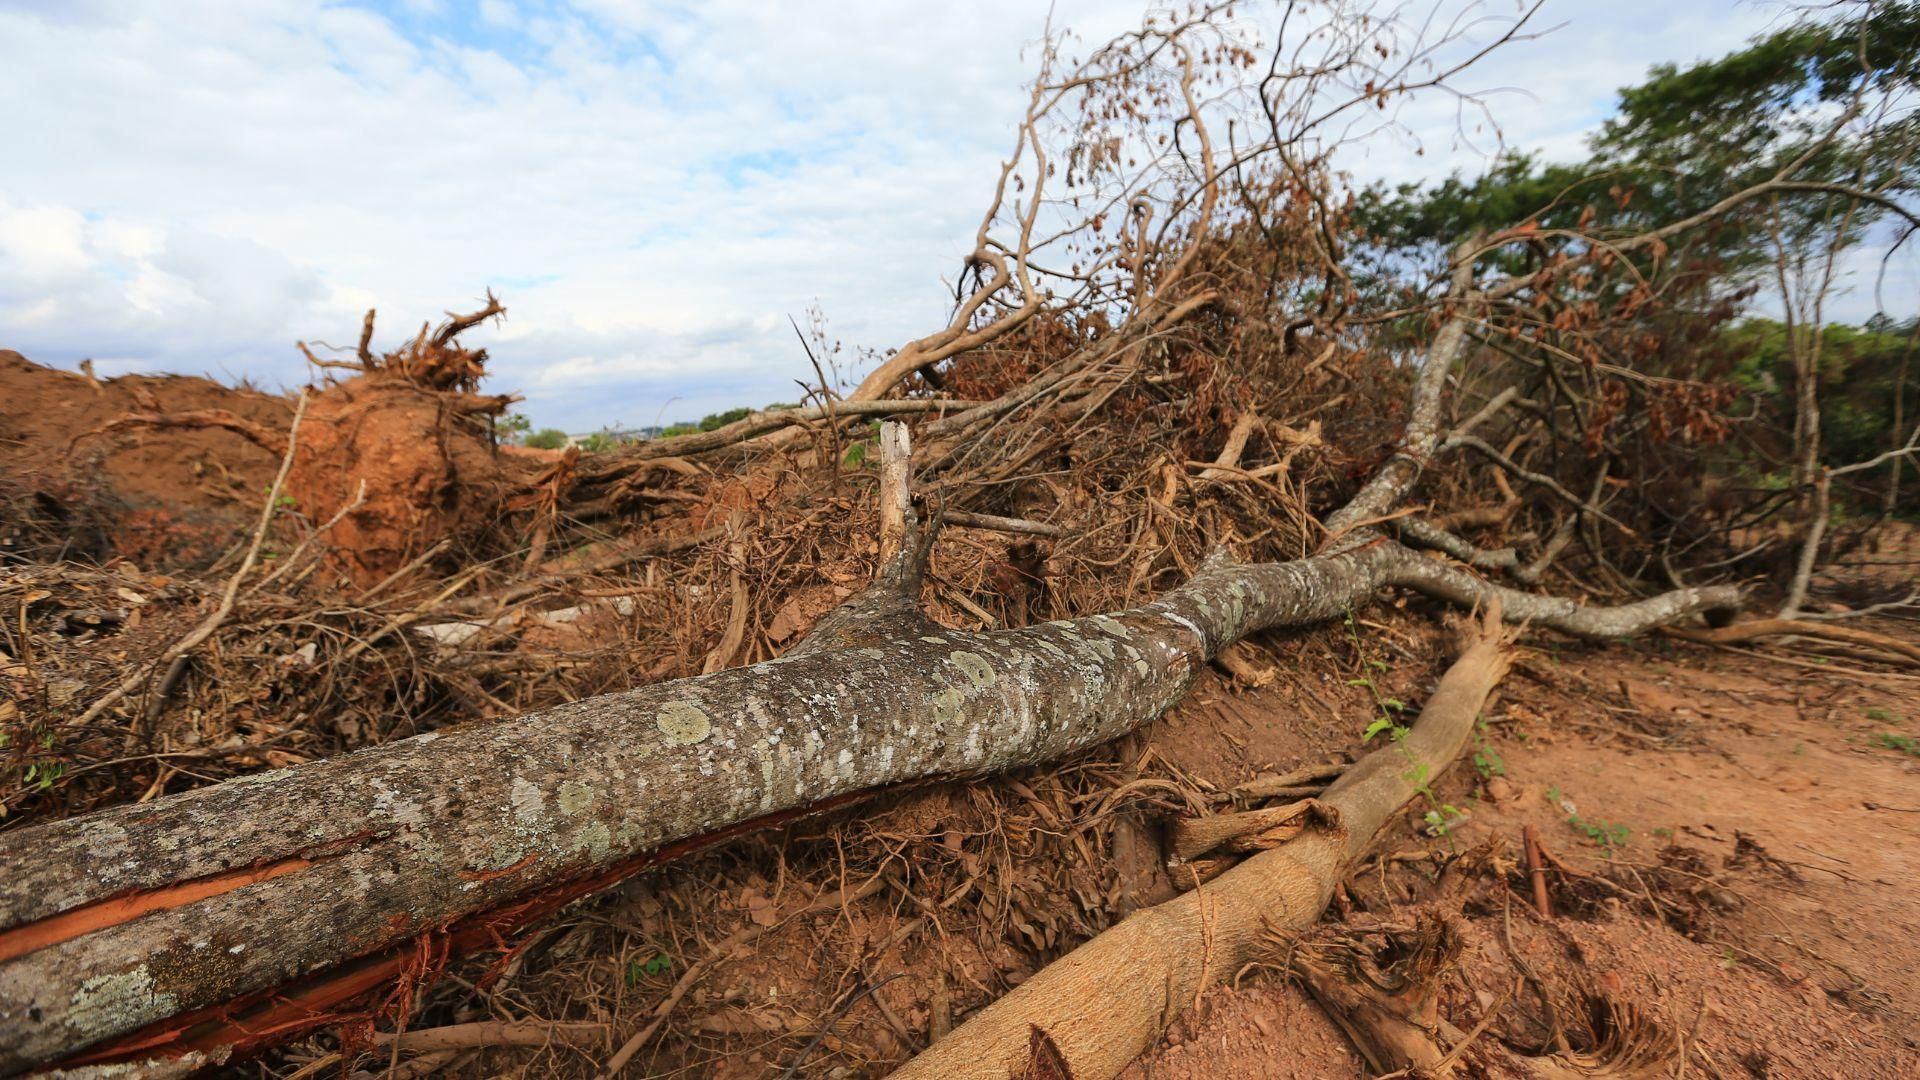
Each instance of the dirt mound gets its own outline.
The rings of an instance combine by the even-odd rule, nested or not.
[[[194,564],[215,557],[257,512],[260,497],[272,478],[279,456],[233,430],[216,426],[108,428],[114,421],[136,414],[224,413],[266,432],[284,432],[292,411],[288,399],[244,387],[230,388],[202,377],[129,375],[105,380],[42,366],[13,351],[0,350],[0,448],[0,482],[8,490],[0,516],[0,558],[31,558],[42,545],[76,558],[124,555],[146,563]]]

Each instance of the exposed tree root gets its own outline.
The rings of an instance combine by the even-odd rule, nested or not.
[[[1278,806],[1244,812],[1215,814],[1201,817],[1176,819],[1169,825],[1168,850],[1174,860],[1185,861],[1216,850],[1243,852],[1266,850],[1278,846],[1311,827],[1338,829],[1338,813],[1325,804],[1309,799]]]
[[[1358,1049],[1376,1076],[1445,1079],[1463,1075],[1515,1076],[1539,1080],[1570,1080],[1605,1077],[1617,1080],[1646,1080],[1667,1075],[1681,1056],[1677,1035],[1632,1006],[1589,993],[1587,1025],[1594,1034],[1593,1046],[1537,1056],[1519,1053],[1495,1040],[1479,1038],[1513,992],[1513,988],[1490,1006],[1472,1030],[1463,1031],[1440,1013],[1441,978],[1457,964],[1463,944],[1454,916],[1426,911],[1409,931],[1386,930],[1378,947],[1355,934],[1301,944],[1291,952],[1295,973]]]
[[[101,426],[75,436],[69,444],[69,452],[83,440],[137,428],[218,428],[234,432],[261,448],[277,455],[284,455],[287,444],[287,435],[266,429],[227,410],[209,409],[163,413],[146,413],[126,415]]]
[[[581,1022],[567,1023],[544,1021],[480,1021],[394,1034],[374,1033],[374,1045],[421,1053],[500,1046],[540,1047],[556,1043],[588,1045],[605,1044],[610,1028],[604,1023]]]

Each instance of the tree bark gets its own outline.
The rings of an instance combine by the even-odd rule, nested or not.
[[[1172,707],[1216,650],[1255,630],[1328,621],[1389,585],[1403,585],[1460,604],[1500,595],[1511,617],[1593,638],[1634,634],[1700,610],[1737,606],[1735,589],[1690,589],[1610,610],[1500,589],[1385,539],[1291,563],[1236,566],[1221,558],[1160,601],[1128,611],[993,633],[935,632],[799,656],[584,700],[490,725],[428,734],[322,762],[254,775],[150,803],[120,807],[0,836],[0,1041],[0,1073],[68,1059],[107,1060],[245,1049],[263,1027],[196,1013],[279,987],[273,1019],[281,1033],[322,1021],[341,1000],[374,987],[389,951],[428,933],[445,932],[474,948],[530,908],[546,909],[669,857],[694,839],[720,836],[884,786],[922,778],[980,775],[1033,764],[1117,737]]]

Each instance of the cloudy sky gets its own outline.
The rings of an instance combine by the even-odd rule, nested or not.
[[[985,0],[945,5],[870,0],[777,4],[756,0],[397,0],[369,3],[224,0],[0,0],[0,133],[0,346],[61,367],[92,356],[104,372],[168,369],[289,387],[305,379],[295,339],[350,341],[367,306],[380,308],[383,345],[493,287],[510,307],[510,322],[483,335],[494,351],[494,390],[520,390],[535,424],[578,431],[792,398],[811,371],[787,321],[816,303],[843,341],[884,348],[926,332],[945,317],[943,277],[957,266],[1011,134],[1048,6],[1037,0]],[[1497,55],[1464,83],[1488,91],[1507,143],[1570,155],[1649,62],[1716,56],[1778,19],[1777,8],[1712,0],[1550,0],[1538,25],[1558,30]],[[1479,167],[1495,136],[1458,137],[1445,107],[1409,113],[1426,152],[1389,140],[1349,163],[1362,176],[1402,180]],[[1052,18],[1093,42],[1139,22],[1141,0],[1057,0]],[[1864,284],[1843,315],[1874,309]],[[1506,15],[1515,0],[1488,0],[1486,13]]]

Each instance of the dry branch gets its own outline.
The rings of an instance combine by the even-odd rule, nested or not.
[[[163,413],[145,413],[123,416],[92,430],[76,435],[69,444],[69,452],[83,439],[135,428],[188,429],[219,428],[238,434],[253,444],[276,455],[285,455],[288,444],[288,436],[265,428],[227,410],[206,409]]]
[[[587,480],[603,480],[631,470],[636,464],[658,459],[705,453],[740,443],[789,426],[804,426],[826,421],[928,413],[959,413],[983,403],[940,398],[922,399],[836,401],[829,404],[754,412],[741,419],[713,430],[661,438],[597,455],[591,468],[582,473]]]
[[[1175,819],[1168,829],[1168,851],[1173,860],[1186,861],[1219,849],[1240,852],[1265,850],[1277,846],[1316,824],[1323,828],[1338,829],[1338,813],[1312,798],[1301,801],[1252,811],[1220,813],[1200,817]]]
[[[375,1033],[372,1040],[376,1046],[395,1047],[403,1051],[422,1053],[500,1046],[541,1047],[557,1043],[580,1045],[605,1044],[610,1028],[605,1023],[534,1021],[479,1021],[399,1033]]]
[[[1046,523],[994,515],[949,510],[943,513],[942,518],[947,525],[1021,535],[1037,536],[1057,539],[1068,535],[1068,530],[1063,527]]]
[[[1671,636],[1698,643],[1728,645],[1774,637],[1793,636],[1865,646],[1920,663],[1920,647],[1890,636],[1860,629],[1803,620],[1777,618],[1749,620],[1707,630],[1668,628],[1662,631]]]
[[[1293,797],[1302,787],[1317,791],[1324,788],[1328,782],[1345,772],[1349,765],[1343,762],[1299,767],[1283,773],[1256,777],[1235,787],[1232,792],[1236,801],[1245,802],[1277,797]]]

